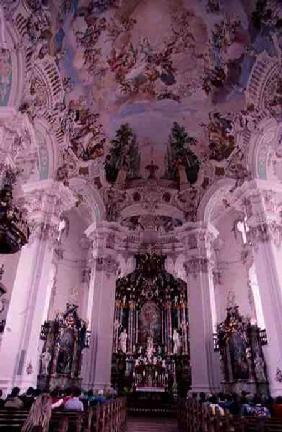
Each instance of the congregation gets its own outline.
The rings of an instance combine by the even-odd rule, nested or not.
[[[197,400],[202,405],[210,408],[211,414],[215,415],[216,411],[222,416],[228,413],[233,416],[252,417],[273,417],[282,420],[282,397],[280,396],[276,397],[275,399],[269,396],[255,394],[255,395],[248,392],[242,391],[241,394],[233,393],[232,394],[220,392],[216,394],[207,394],[203,392],[199,393],[192,393],[192,399]]]
[[[56,388],[49,392],[29,387],[22,395],[19,387],[14,387],[11,392],[6,398],[3,398],[2,390],[0,390],[0,409],[22,410],[30,411],[22,428],[22,432],[34,431],[34,427],[41,431],[48,431],[50,419],[53,411],[80,412],[88,411],[89,407],[95,407],[116,398],[117,394],[112,387],[107,386],[102,390],[96,390],[82,391],[77,387],[68,388],[64,390]]]
[[[3,398],[3,393],[0,389],[0,408],[30,409],[35,401],[44,394],[48,394],[49,396],[52,409],[57,409],[57,408],[74,411],[83,411],[91,406],[95,406],[104,402],[117,396],[116,390],[109,386],[105,386],[104,390],[96,390],[82,391],[77,387],[72,387],[62,390],[58,387],[49,392],[43,392],[30,386],[25,393],[20,394],[20,387],[14,387],[11,392],[6,398]]]

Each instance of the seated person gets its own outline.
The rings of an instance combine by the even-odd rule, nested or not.
[[[79,399],[81,392],[79,388],[74,388],[72,392],[72,396],[64,403],[64,410],[73,411],[84,411],[84,407],[82,402]]]
[[[21,396],[21,400],[22,400],[24,404],[24,408],[25,408],[29,410],[31,407],[35,399],[34,396],[34,391],[33,387],[29,387],[24,395]]]
[[[216,410],[218,410],[219,414],[223,416],[224,416],[225,413],[223,408],[219,405],[218,400],[218,398],[214,395],[213,395],[209,398],[208,403],[208,405],[210,408],[212,415],[214,415],[216,414]]]
[[[258,395],[256,395],[254,399],[254,404],[253,408],[252,413],[253,416],[262,417],[270,417],[270,412],[268,408],[262,403],[262,400],[260,396]]]
[[[106,397],[104,396],[104,392],[101,388],[99,391],[98,389],[98,392],[96,396],[97,404],[101,404],[105,402],[106,401]]]
[[[52,390],[50,394],[52,405],[52,409],[60,408],[64,403],[64,397],[60,395],[60,393],[59,388],[56,388]]]
[[[231,414],[236,416],[240,415],[241,407],[238,395],[235,393],[231,394],[233,395],[227,395],[227,398],[225,407]]]
[[[24,403],[23,402],[20,398],[19,396],[20,390],[18,387],[14,387],[11,392],[11,393],[7,398],[4,404],[4,407],[7,408],[11,408],[20,409],[24,407]]]
[[[3,408],[5,401],[2,397],[3,393],[1,389],[0,392],[0,408]]]
[[[242,394],[241,400],[240,402],[241,406],[240,415],[243,416],[252,416],[253,414],[253,397],[252,395],[248,393],[249,394]]]
[[[46,393],[42,393],[35,400],[24,423],[22,427],[21,432],[49,432],[49,424],[51,416],[52,408],[52,401],[50,395]]]
[[[95,395],[94,394],[93,390],[91,388],[87,393],[88,406],[94,406],[98,404],[96,403],[98,403]]]

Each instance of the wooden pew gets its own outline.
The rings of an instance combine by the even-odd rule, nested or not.
[[[197,400],[190,398],[184,401],[180,401],[178,405],[178,426],[180,432],[282,432],[282,422],[279,420],[274,418],[256,417],[236,417],[226,412],[222,416],[219,410],[215,410],[215,414],[212,413],[209,406],[200,404]]]
[[[28,415],[28,411],[26,410],[19,410],[12,408],[4,408],[0,409],[0,431],[11,431],[11,432],[20,430],[24,422]]]
[[[87,415],[87,413],[81,412],[75,412],[53,411],[52,416],[50,421],[49,430],[51,432],[82,432],[82,427],[84,424],[85,418]]]
[[[50,421],[49,432],[124,432],[126,428],[126,398],[118,398],[107,401],[96,407],[90,407],[86,412],[64,411],[54,410]],[[9,432],[20,431],[21,428],[28,415],[28,411],[20,409],[19,410],[3,408],[4,409],[0,409],[0,431]]]
[[[126,398],[120,398],[109,401],[97,406],[96,411],[94,418],[94,424],[89,431],[102,432],[121,432],[125,431],[126,427]]]
[[[50,423],[49,430],[53,432],[81,432],[84,418],[85,414],[76,412],[66,412],[54,411],[51,418]],[[28,415],[28,411],[20,409],[0,409],[0,431],[9,431],[11,432],[20,430],[22,426]]]

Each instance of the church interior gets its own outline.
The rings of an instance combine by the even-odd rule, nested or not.
[[[282,38],[282,0],[0,0],[0,429],[31,431],[157,431],[180,432],[282,431]],[[7,400],[28,396],[31,388],[34,393],[31,411],[15,415],[7,411]],[[44,403],[53,408],[44,424],[28,426],[35,404],[41,409]],[[79,414],[67,414],[68,398],[85,407]],[[60,394],[65,408],[60,411],[54,404],[54,393]]]

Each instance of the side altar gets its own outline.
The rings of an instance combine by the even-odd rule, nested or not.
[[[38,387],[41,389],[52,389],[56,387],[64,388],[76,385],[80,387],[81,383],[80,373],[83,349],[89,346],[89,339],[90,335],[86,326],[86,322],[79,317],[77,312],[78,306],[67,303],[65,312],[57,314],[54,320],[46,321],[43,325],[41,331],[41,338],[44,342],[40,363],[40,372],[38,376]]]
[[[153,254],[141,254],[136,256],[136,268],[134,272],[118,280],[116,290],[112,366],[112,384],[119,389],[119,392],[127,391],[160,393],[171,392],[186,395],[191,383],[189,347],[189,335],[187,297],[187,286],[185,282],[175,278],[165,270],[165,256]]]
[[[232,306],[227,309],[226,319],[218,325],[215,340],[215,350],[220,352],[223,380],[223,387],[226,392],[236,392],[247,391],[256,394],[261,394],[268,395],[269,393],[267,373],[263,350],[263,345],[267,345],[267,340],[265,331],[260,329],[256,324],[252,324],[248,318],[240,315],[238,306]]]

